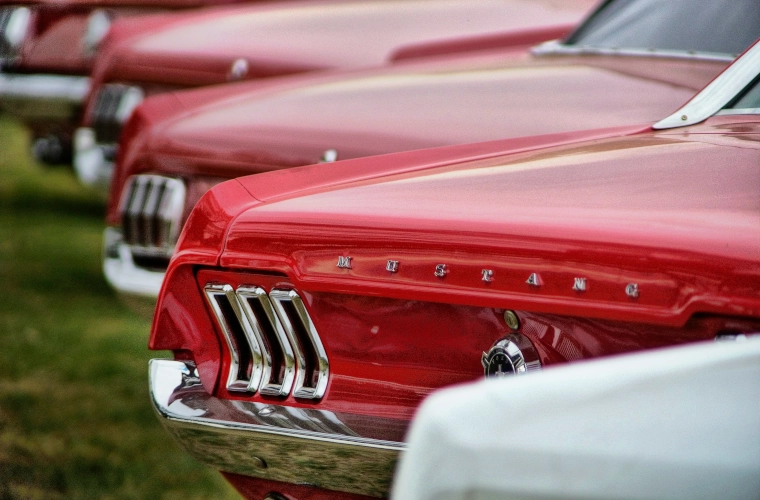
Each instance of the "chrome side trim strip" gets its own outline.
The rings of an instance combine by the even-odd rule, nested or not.
[[[255,393],[262,380],[264,369],[262,358],[262,348],[241,308],[234,290],[229,284],[207,284],[205,288],[205,293],[226,341],[231,357],[231,363],[226,384],[227,391],[236,392],[246,392]],[[220,296],[227,300],[237,320],[237,325],[233,325],[223,310],[219,300]],[[242,340],[232,329],[239,325],[243,334]]]
[[[716,114],[730,102],[748,85],[760,74],[760,43],[756,42],[753,46],[694,97],[685,105],[676,112],[653,125],[656,130],[676,128],[699,123]]]
[[[270,294],[276,312],[292,345],[296,346],[294,350],[296,354],[297,370],[293,393],[296,398],[319,399],[323,397],[326,390],[329,377],[329,363],[326,352],[315,327],[299,295],[295,290],[273,289]],[[307,380],[309,362],[305,349],[313,349],[317,359],[317,366],[313,367],[316,380]],[[286,309],[288,302],[292,305],[298,321],[297,326]],[[304,345],[296,330],[300,326],[310,345]]]
[[[275,396],[286,396],[290,393],[295,378],[296,366],[294,351],[267,295],[266,291],[259,287],[249,287],[241,286],[236,291],[241,307],[261,345],[265,346],[262,351],[263,371],[260,393]],[[259,321],[250,301],[256,301],[265,317]],[[265,328],[271,328],[274,338],[270,338],[265,332]],[[280,372],[272,374],[273,370]],[[277,357],[274,352],[279,353]],[[282,359],[274,359],[278,357]]]
[[[225,400],[209,395],[203,388],[193,362],[155,359],[150,361],[150,389],[152,404],[166,430],[195,458],[219,470],[290,483],[314,485],[321,488],[377,497],[387,497],[396,462],[406,445],[399,441],[374,439],[351,427],[347,421],[358,428],[379,431],[394,428],[393,434],[399,435],[399,423],[405,429],[408,423],[392,419],[354,414],[342,414],[321,410],[310,410],[281,405]]]
[[[605,48],[601,47],[568,45],[562,43],[558,40],[553,40],[542,43],[531,50],[532,54],[537,56],[556,55],[606,55],[640,57],[649,57],[668,58],[725,62],[730,62],[736,58],[729,54],[706,52],[693,52],[673,50],[655,49],[613,48]]]

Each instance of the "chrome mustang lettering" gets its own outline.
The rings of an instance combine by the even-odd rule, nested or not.
[[[538,273],[532,273],[526,282],[529,285],[538,287],[542,285],[543,283]]]
[[[352,269],[352,267],[351,263],[352,257],[348,256],[339,256],[338,259],[337,267],[339,268],[346,269]]]
[[[587,282],[586,278],[581,278],[575,277],[574,280],[573,290],[576,291],[581,292],[586,291],[587,287]]]
[[[482,275],[482,281],[487,282],[489,283],[493,281],[493,270],[488,269],[484,269],[481,271]]]
[[[445,264],[437,264],[435,270],[434,275],[439,278],[443,278],[447,275],[448,271],[447,265]]]
[[[634,298],[638,298],[639,296],[639,291],[638,284],[634,283],[631,283],[626,286],[625,292],[628,297]]]
[[[398,271],[399,265],[399,261],[395,260],[388,260],[386,266],[386,271],[393,273],[397,273]]]

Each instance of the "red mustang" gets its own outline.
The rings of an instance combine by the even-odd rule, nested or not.
[[[35,139],[33,151],[39,159],[52,163],[67,161],[71,155],[71,135],[81,119],[81,107],[91,85],[88,76],[92,68],[93,58],[115,19],[138,16],[150,13],[233,3],[242,0],[1,0],[0,5],[0,109],[15,115],[31,127]]]
[[[464,143],[654,122],[688,100],[760,35],[760,23],[740,24],[734,20],[760,16],[760,5],[754,0],[712,2],[709,10],[689,0],[666,2],[639,0],[632,2],[607,2],[565,42],[544,45],[532,56],[506,48],[460,57],[452,55],[349,74],[294,77],[269,84],[251,82],[192,91],[168,93],[148,99],[135,114],[122,137],[121,151],[111,190],[105,239],[104,270],[108,281],[121,293],[150,298],[151,310],[183,222],[199,197],[214,184],[232,177],[320,162]],[[655,21],[664,31],[659,35],[651,30]]]
[[[529,2],[518,0],[440,0],[318,0],[259,5],[201,11],[134,21],[126,20],[115,24],[110,37],[97,58],[93,75],[93,86],[82,129],[77,131],[75,142],[75,166],[80,179],[87,184],[108,184],[121,127],[144,96],[173,90],[247,79],[255,79],[339,68],[383,65],[394,59],[436,55],[446,52],[472,50],[485,45],[501,45],[523,50],[540,42],[565,36],[595,0],[541,0]]]
[[[195,457],[218,469],[247,498],[361,498],[386,496],[408,423],[421,399],[433,389],[482,377],[527,373],[554,364],[760,331],[760,46],[759,42],[678,111],[654,124],[571,132],[400,153],[248,176],[215,186],[200,201],[188,219],[159,298],[149,348],[174,352],[174,360],[152,360],[150,374],[153,402],[165,426]]]

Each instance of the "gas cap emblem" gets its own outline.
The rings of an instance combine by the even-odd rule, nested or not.
[[[487,353],[483,352],[481,360],[486,378],[497,377],[503,377],[517,374],[521,374],[541,369],[541,363],[538,354],[531,341],[523,335],[518,333],[513,333],[496,342]]]

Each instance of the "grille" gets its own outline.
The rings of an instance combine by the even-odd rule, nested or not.
[[[268,293],[259,286],[239,286],[236,291],[231,285],[211,283],[205,286],[206,296],[225,338],[231,361],[226,383],[227,390],[233,392],[258,393],[273,396],[286,396],[292,393],[297,398],[320,400],[326,391],[329,374],[329,364],[326,353],[316,329],[298,293],[293,290],[273,289]]]
[[[124,241],[136,256],[153,257],[168,257],[172,254],[180,232],[185,200],[185,186],[182,180],[154,175],[137,175],[129,178],[124,189],[120,208]]]
[[[90,116],[90,123],[95,132],[96,143],[107,144],[117,143],[123,126],[133,111],[144,98],[144,92],[138,87],[121,84],[107,84],[102,86],[96,95]]]

